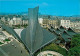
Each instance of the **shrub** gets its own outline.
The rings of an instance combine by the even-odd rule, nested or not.
[[[0,42],[0,45],[4,43]]]
[[[11,41],[9,39],[5,39],[5,41]]]

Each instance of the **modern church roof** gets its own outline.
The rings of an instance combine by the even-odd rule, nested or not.
[[[33,52],[35,52],[42,47],[46,45],[55,40],[56,40],[56,35],[53,34],[49,32],[41,27],[38,21],[38,11],[39,7],[35,7],[37,8],[29,8],[28,11],[28,18],[29,20],[28,27],[23,30],[22,29],[21,35],[21,39],[26,47],[27,47],[29,51],[31,56],[35,53]]]

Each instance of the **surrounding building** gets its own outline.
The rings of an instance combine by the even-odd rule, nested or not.
[[[41,25],[43,28],[48,28],[49,26],[48,25],[49,19],[43,19],[43,21]]]
[[[43,22],[42,27],[45,28],[50,28],[50,26],[55,27],[53,28],[57,28],[61,25],[59,25],[59,21],[56,19],[57,20],[48,19],[43,19]]]
[[[55,29],[51,27],[52,28],[48,29],[49,31],[56,34],[57,36],[57,40],[54,42],[59,45],[61,44],[67,48],[68,50],[70,48],[70,44],[73,36],[77,34],[76,32],[75,32],[70,28],[67,29],[62,26],[58,27],[60,28]]]
[[[80,21],[74,21],[76,22],[71,22],[70,24],[71,28],[73,28],[76,32],[80,32]]]
[[[5,17],[1,17],[1,22],[2,20],[5,24],[6,20]]]
[[[59,25],[59,21],[57,19],[55,20],[49,20],[48,25],[49,25],[55,28],[57,28],[61,25]]]
[[[70,26],[70,20],[64,20],[63,18],[60,22],[60,25],[66,28],[69,28]]]
[[[8,24],[12,27],[13,23],[13,20],[11,19]]]
[[[28,20],[22,20],[22,25],[24,25],[28,24]]]
[[[43,23],[43,18],[38,18],[39,23],[42,25]]]
[[[19,18],[14,17],[13,20],[13,25],[22,25],[22,20],[23,19]]]

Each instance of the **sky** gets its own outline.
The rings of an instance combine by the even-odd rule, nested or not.
[[[63,16],[67,16],[76,15],[80,15],[80,0],[0,0],[0,13],[4,13],[2,12],[7,13],[14,13],[23,12],[27,12],[28,10],[28,8],[33,8],[37,6],[39,6],[39,12],[42,14],[50,15]]]

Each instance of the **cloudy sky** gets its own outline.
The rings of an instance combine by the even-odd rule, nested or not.
[[[33,8],[37,6],[39,6],[39,12],[42,14],[54,15],[61,16],[67,16],[76,15],[80,15],[80,0],[0,0],[0,13],[4,12],[7,13],[14,13],[23,12],[27,12],[28,10],[28,8]]]

